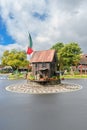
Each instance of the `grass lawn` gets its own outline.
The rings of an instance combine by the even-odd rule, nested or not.
[[[65,78],[66,79],[73,79],[76,78],[74,79],[79,78],[77,79],[83,78],[87,78],[87,75],[85,74],[81,74],[83,75],[66,75],[60,76],[61,79]]]
[[[25,78],[25,75],[23,74],[18,74],[20,73],[16,74],[11,74],[9,75],[9,79],[16,79]]]

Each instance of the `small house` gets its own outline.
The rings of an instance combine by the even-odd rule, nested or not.
[[[52,76],[56,76],[57,69],[58,65],[58,61],[56,51],[54,50],[44,50],[42,51],[35,51],[32,56],[30,60],[30,62],[32,66],[32,73],[35,77],[35,80],[39,80],[41,78],[51,78]]]

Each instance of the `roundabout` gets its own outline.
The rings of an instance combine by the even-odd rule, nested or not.
[[[45,85],[47,86],[31,83],[33,84],[29,83],[31,84],[27,83],[22,84],[24,83],[20,83],[18,84],[13,84],[6,87],[6,90],[12,92],[20,93],[35,94],[47,94],[58,93],[71,92],[76,91],[82,89],[82,87],[81,86],[77,84],[72,84],[66,83],[62,84],[64,83],[60,84],[54,85]]]

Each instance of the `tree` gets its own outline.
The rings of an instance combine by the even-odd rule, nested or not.
[[[2,59],[2,64],[5,65],[12,66],[14,70],[18,69],[19,67],[23,67],[28,66],[29,62],[27,60],[26,52],[22,51],[18,51],[14,49],[10,51],[6,50],[3,54]]]
[[[75,42],[66,44],[65,45],[61,50],[59,54],[60,60],[61,60],[62,57],[62,59],[63,69],[68,68],[71,66],[77,66],[80,60],[80,54],[82,53],[81,49],[78,44],[79,43],[73,43]],[[61,61],[60,61],[60,62],[61,62]]]
[[[60,53],[62,48],[64,47],[64,43],[60,42],[57,42],[57,43],[53,45],[51,49],[55,49],[57,53],[59,65],[58,63],[58,70],[61,69],[62,71],[63,66],[62,61],[62,57],[60,57],[59,53]]]
[[[80,54],[82,53],[81,49],[78,44],[78,43],[73,42],[71,43],[65,44],[65,46],[62,42],[62,44],[58,44],[58,43],[53,46],[52,48],[56,49],[56,50],[58,53],[58,59],[60,66],[60,70],[63,70],[68,68],[69,70],[70,66],[74,66],[72,65],[77,66],[80,60]],[[63,46],[58,46],[61,45]],[[59,51],[58,49],[59,47]]]
[[[55,49],[57,53],[64,47],[64,44],[60,42],[56,43],[55,45],[53,45],[51,49]]]

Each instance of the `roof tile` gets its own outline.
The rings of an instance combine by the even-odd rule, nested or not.
[[[30,63],[41,62],[52,62],[53,58],[54,58],[55,50],[46,50],[42,51],[35,51],[32,56],[30,60]]]

